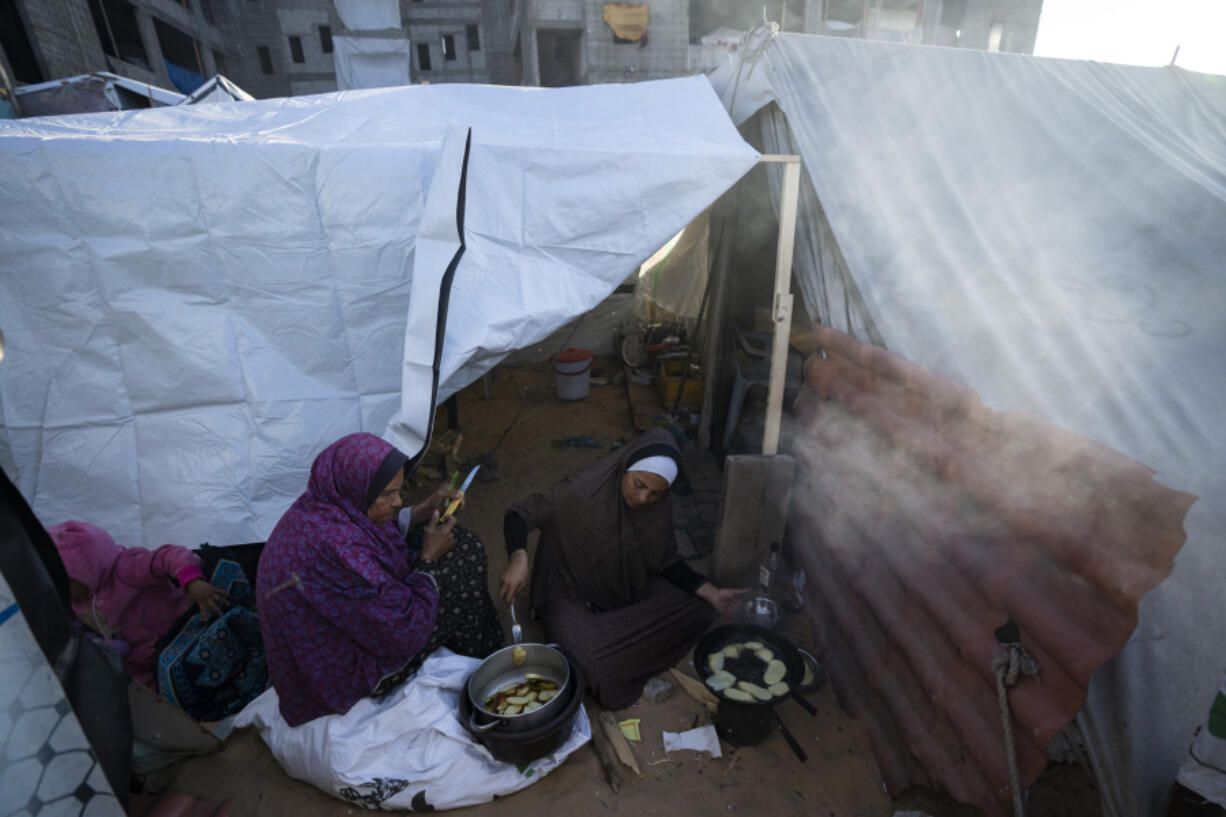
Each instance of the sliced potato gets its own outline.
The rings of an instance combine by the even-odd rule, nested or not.
[[[712,672],[717,672],[722,671],[725,657],[722,651],[708,655],[708,666]]]
[[[520,714],[522,711],[522,707],[518,705],[509,705],[500,713],[508,716],[513,715]]]
[[[515,646],[512,650],[512,661],[515,666],[521,666],[527,661],[527,653],[525,648],[521,646]]]
[[[506,700],[508,704],[519,706],[523,706],[533,702],[534,698],[527,696],[509,696]]]
[[[737,681],[737,687],[757,699],[764,701],[770,700],[774,697],[770,691],[762,687],[747,681]]]
[[[751,642],[746,642],[742,645],[744,649],[755,650],[761,649],[765,647],[764,643],[757,641],[749,641]]]
[[[770,650],[764,647],[758,649],[755,651],[758,658],[764,662],[768,663],[774,659],[774,653]]]
[[[732,686],[736,682],[736,678],[731,673],[721,670],[708,677],[705,681],[708,687],[715,691],[720,691]]]
[[[735,658],[739,657],[741,650],[741,645],[737,644],[733,644],[724,647],[721,652],[725,656],[729,658]]]
[[[732,700],[744,702],[754,702],[754,696],[735,687],[731,687],[723,690],[723,694]]]
[[[781,682],[770,685],[767,690],[775,697],[781,697],[787,695],[790,690],[789,685],[786,683]]]
[[[777,658],[769,661],[763,676],[764,683],[768,685],[772,685],[782,681],[787,672],[785,664]]]
[[[544,705],[538,701],[534,701],[526,706],[523,711],[525,714],[536,710],[541,708]]]
[[[537,700],[542,703],[550,700],[557,695],[557,689],[544,689],[537,694]]]

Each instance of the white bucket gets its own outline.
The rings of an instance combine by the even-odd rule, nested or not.
[[[587,349],[569,348],[560,354],[554,364],[556,392],[559,398],[565,400],[578,400],[588,396],[590,381],[590,373],[593,362],[593,353]]]

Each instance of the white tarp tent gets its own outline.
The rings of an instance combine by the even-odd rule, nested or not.
[[[511,350],[532,344],[595,304],[753,165],[757,154],[740,139],[705,78],[551,90],[441,85],[0,124],[0,326],[8,343],[0,375],[0,460],[46,525],[74,517],[100,524],[127,545],[261,541],[302,488],[313,456],[333,439],[355,430],[386,432],[406,446],[425,435],[433,404],[465,385]],[[429,301],[447,308],[420,318],[415,313]]]
[[[1158,470],[1157,480],[1200,496],[1186,522],[1188,538],[1172,576],[1144,599],[1137,632],[1119,656],[1095,675],[1080,722],[1098,773],[1107,814],[1120,817],[1157,814],[1226,666],[1226,618],[1219,613],[1226,566],[1220,552],[1226,524],[1226,320],[1226,136],[1226,81],[1173,68],[1139,68],[799,35],[768,36],[761,28],[711,78],[738,124],[762,109],[764,151],[801,154],[805,171],[795,273],[810,315],[971,385],[996,410],[1029,412],[1111,446]]]

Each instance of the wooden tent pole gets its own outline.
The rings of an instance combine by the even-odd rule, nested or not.
[[[778,451],[793,301],[790,289],[798,204],[800,157],[795,155],[779,156],[762,156],[763,161],[782,162],[784,171],[779,213],[779,229],[772,309],[773,333],[768,399],[762,448],[763,455],[776,455]]]

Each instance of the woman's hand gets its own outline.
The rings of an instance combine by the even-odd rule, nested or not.
[[[213,586],[202,578],[198,578],[189,582],[184,590],[190,601],[198,606],[200,613],[205,620],[209,619],[210,615],[220,615],[229,604],[227,592]]]
[[[449,502],[463,495],[457,490],[451,488],[446,484],[442,484],[434,493],[414,507],[415,516],[420,514],[419,518],[430,518],[436,511],[441,515]],[[465,504],[462,498],[460,508]]]
[[[520,548],[511,553],[508,565],[501,575],[500,582],[499,597],[509,606],[522,589],[527,585],[529,577],[529,563],[526,549]]]
[[[422,558],[432,561],[436,561],[449,551],[456,544],[452,530],[457,522],[453,515],[440,523],[439,517],[440,511],[436,509],[431,514],[430,521],[426,524],[423,535]]]
[[[748,588],[720,588],[707,581],[695,591],[697,595],[705,599],[722,615],[731,616],[736,614],[740,601],[750,592]]]

